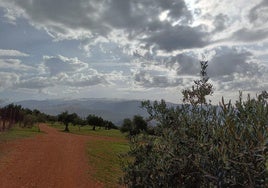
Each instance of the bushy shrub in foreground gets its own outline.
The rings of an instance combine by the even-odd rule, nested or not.
[[[138,135],[130,138],[131,145],[131,149],[127,156],[133,160],[123,166],[124,176],[122,179],[122,183],[130,187],[267,187],[267,180],[268,128],[268,117],[267,92],[263,92],[257,99],[251,99],[249,95],[246,101],[242,101],[242,92],[238,101],[234,105],[230,102],[226,104],[223,98],[221,103],[217,106],[205,103],[198,103],[184,104],[175,108],[166,106],[165,101],[157,102],[151,104],[149,101],[143,102],[143,107],[145,107],[153,120],[158,121],[157,130],[157,135],[153,136],[145,135]]]

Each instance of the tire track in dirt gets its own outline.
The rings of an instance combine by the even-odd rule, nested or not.
[[[54,187],[57,188],[73,188],[104,187],[101,183],[97,182],[90,178],[91,171],[86,154],[86,143],[94,138],[89,136],[85,136],[72,134],[67,134],[59,131],[44,124],[40,124],[40,130],[46,133],[30,138],[9,142],[1,146],[0,149],[4,151],[8,151],[3,158],[0,159],[0,187],[7,188],[31,187],[50,188]]]

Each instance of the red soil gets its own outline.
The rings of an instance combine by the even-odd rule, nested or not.
[[[18,188],[22,187],[29,188],[33,187],[44,188],[50,188],[54,187],[63,188],[78,188],[103,187],[103,185],[99,182],[94,181],[90,176],[92,170],[89,165],[86,154],[86,143],[92,139],[95,139],[93,137],[70,134],[60,132],[44,124],[40,124],[40,128],[44,133],[31,138],[9,142],[0,145],[0,151],[5,153],[0,159],[0,188]]]

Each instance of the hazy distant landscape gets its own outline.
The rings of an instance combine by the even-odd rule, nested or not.
[[[59,100],[45,100],[41,101],[35,100],[28,100],[15,103],[22,106],[22,107],[32,109],[30,110],[36,109],[40,110],[40,111],[50,115],[57,115],[65,111],[72,113],[77,113],[81,117],[85,117],[89,114],[93,114],[102,117],[107,120],[111,121],[115,124],[119,126],[122,124],[124,118],[131,118],[135,115],[140,115],[146,117],[148,116],[147,111],[141,108],[141,101],[136,100],[104,99],[85,99],[67,100],[63,100],[57,99]]]

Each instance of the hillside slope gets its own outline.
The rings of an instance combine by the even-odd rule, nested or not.
[[[42,100],[44,101],[30,100],[17,102],[16,104],[20,105],[25,108],[33,109],[37,109],[45,113],[52,115],[56,115],[66,110],[71,113],[76,112],[80,117],[85,117],[89,114],[92,114],[103,117],[105,119],[111,121],[117,125],[121,125],[124,118],[131,118],[135,115],[140,115],[146,117],[148,112],[141,108],[141,101],[135,100],[123,100],[101,99],[84,99],[68,100],[58,99],[56,100]]]

